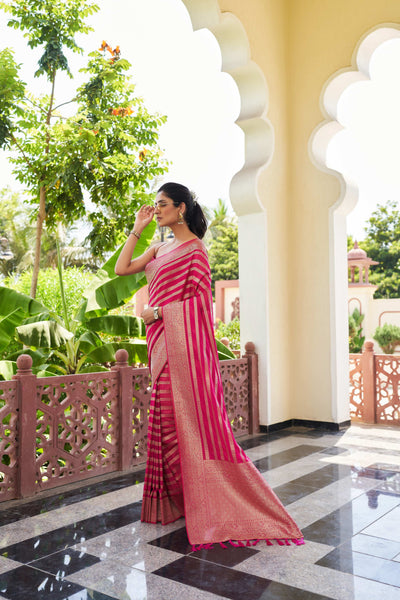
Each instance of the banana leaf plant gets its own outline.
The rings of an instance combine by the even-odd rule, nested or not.
[[[115,360],[115,352],[120,348],[127,349],[130,364],[148,362],[144,321],[140,318],[128,315],[110,314],[110,311],[127,303],[138,290],[146,284],[146,279],[143,273],[120,277],[114,273],[115,264],[121,250],[122,245],[97,273],[96,277],[84,293],[82,301],[75,314],[70,319],[65,298],[61,257],[58,248],[58,264],[60,287],[63,309],[63,317],[52,312],[45,306],[35,299],[0,285],[0,354],[4,355],[9,344],[16,339],[21,345],[21,349],[5,357],[0,363],[0,378],[9,380],[16,371],[16,360],[19,354],[24,353],[29,354],[33,361],[33,372],[40,376],[51,376],[57,373],[68,374],[94,372],[108,370],[108,366]],[[155,224],[153,222],[143,233],[135,248],[134,257],[143,253],[149,245],[154,234]],[[235,358],[234,354],[217,339],[217,349],[220,360]],[[113,341],[104,341],[99,333],[107,334]]]
[[[96,274],[96,278],[84,292],[82,301],[75,314],[70,319],[66,305],[62,272],[62,263],[59,255],[58,266],[63,312],[62,317],[53,313],[45,306],[35,299],[0,285],[0,353],[4,354],[11,341],[16,338],[21,344],[21,350],[6,357],[0,364],[0,377],[9,379],[16,371],[16,359],[21,352],[30,354],[33,360],[33,371],[40,376],[50,376],[58,372],[63,374],[80,373],[108,370],[107,365],[115,360],[115,352],[120,348],[127,349],[130,363],[147,363],[147,347],[145,339],[145,327],[142,319],[128,315],[109,314],[111,310],[128,303],[132,297],[147,282],[143,273],[120,277],[115,274],[114,267],[122,245]],[[143,253],[149,245],[154,233],[156,223],[152,223],[143,233],[135,248],[134,257]],[[115,339],[109,343],[103,340],[99,333],[107,334]]]

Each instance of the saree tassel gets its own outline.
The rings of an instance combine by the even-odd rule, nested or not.
[[[229,540],[225,542],[218,542],[221,547],[227,549],[229,544],[233,547],[237,548],[244,547],[248,547],[255,546],[262,541],[266,541],[265,542],[267,546],[272,546],[275,544],[282,546],[290,546],[293,544],[298,545],[305,545],[304,538],[286,538],[280,539],[274,538],[276,539],[268,539],[262,540],[258,539],[252,540],[240,540],[232,541],[234,540]],[[198,545],[192,545],[192,553],[203,549],[205,550],[214,549],[214,543],[205,543]]]
[[[198,546],[194,545],[192,545],[192,551],[194,552],[199,551],[207,548],[207,544],[199,544]]]
[[[292,537],[291,542],[298,546],[303,545],[305,544],[304,539],[304,538],[297,539]]]

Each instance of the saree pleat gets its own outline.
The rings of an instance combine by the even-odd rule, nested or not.
[[[167,523],[185,515],[187,532],[190,543],[201,546],[229,540],[244,540],[249,545],[260,540],[277,540],[279,544],[304,543],[301,532],[270,487],[235,440],[226,412],[218,358],[214,336],[210,271],[204,243],[196,239],[185,243],[147,264],[146,273],[149,284],[149,306],[163,306],[163,318],[147,327],[147,336],[153,384],[149,423],[148,450],[142,512],[142,521]]]
[[[142,507],[142,521],[154,523],[159,522],[167,524],[183,516],[184,512],[181,469],[178,443],[171,392],[168,364],[166,364],[153,387],[150,408],[148,435],[148,454],[145,477],[144,492]]]

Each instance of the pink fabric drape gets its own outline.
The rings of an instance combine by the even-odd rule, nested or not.
[[[213,320],[210,271],[204,243],[196,239],[185,243],[170,252],[151,261],[146,268],[149,287],[149,306],[163,306],[163,319],[148,326],[147,334],[153,385],[148,444],[148,452],[142,514],[142,520],[150,522],[160,521],[165,523],[185,515],[189,542],[194,545],[204,545],[231,540],[277,540],[281,543],[303,543],[301,532],[272,490],[236,442],[226,413],[213,328]],[[174,422],[170,419],[173,410]]]

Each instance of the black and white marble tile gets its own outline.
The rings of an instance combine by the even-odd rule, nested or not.
[[[184,519],[164,526],[140,523],[141,498],[144,471],[107,477],[105,481],[97,481],[30,501],[8,502],[0,509],[0,600],[217,600],[222,598],[280,600],[371,600],[374,596],[389,600],[400,600],[400,437],[394,429],[370,427],[353,427],[343,432],[327,432],[299,427],[284,430],[245,438],[240,443],[303,530],[306,545],[297,547],[268,546],[262,543],[250,548],[219,547],[193,552],[187,538]]]

